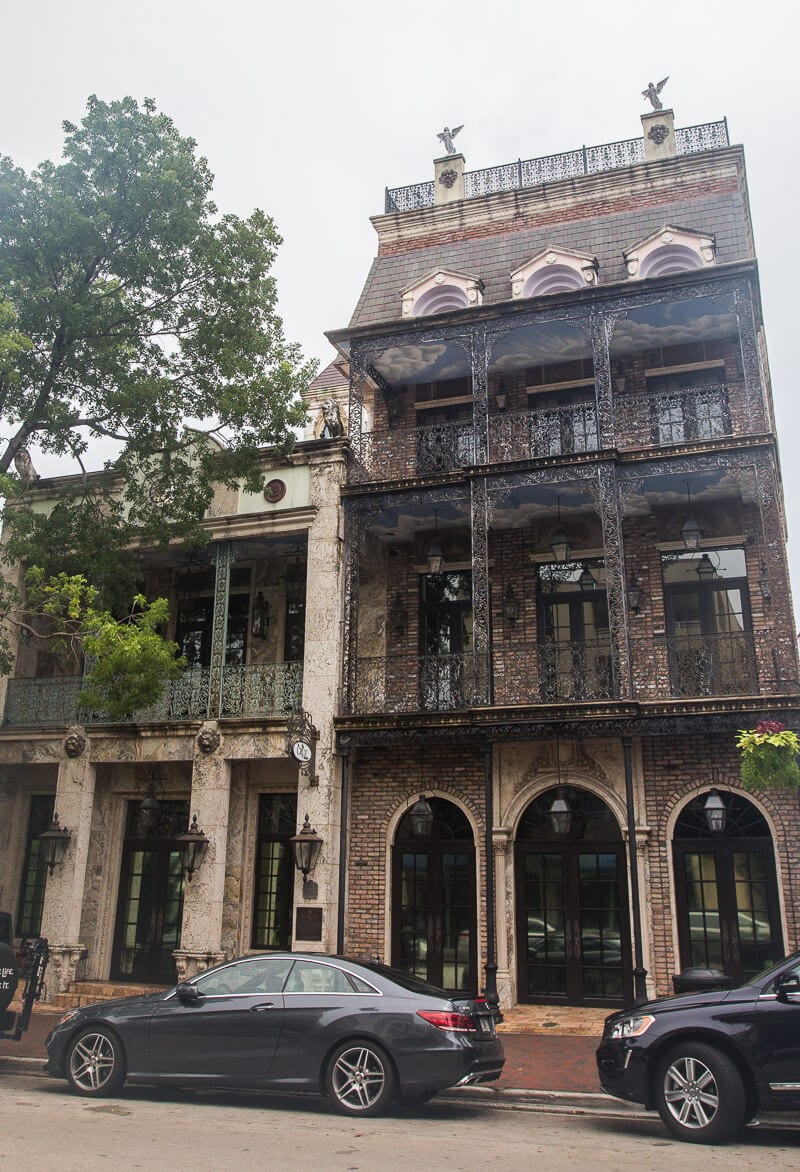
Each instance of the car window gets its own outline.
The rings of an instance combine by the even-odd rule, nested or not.
[[[285,993],[348,993],[353,991],[346,975],[343,971],[333,966],[321,964],[310,961],[296,961],[285,987]]]
[[[364,993],[376,993],[377,991],[372,985],[355,974],[348,972],[348,978],[357,992]]]
[[[292,962],[291,958],[276,957],[244,960],[217,970],[199,978],[195,983],[200,991],[206,996],[241,994],[277,993],[281,991]]]

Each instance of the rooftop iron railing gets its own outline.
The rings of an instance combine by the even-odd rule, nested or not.
[[[574,177],[608,171],[644,162],[644,139],[636,138],[611,143],[579,148],[567,152],[509,163],[464,174],[466,199],[495,193],[531,187]],[[727,120],[675,129],[676,153],[681,156],[729,146]],[[435,184],[431,180],[396,188],[387,188],[385,195],[385,213],[402,212],[433,206],[435,201]]]

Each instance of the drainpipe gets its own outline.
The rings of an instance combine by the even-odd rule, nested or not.
[[[634,1000],[637,1005],[647,1000],[646,977],[648,972],[644,967],[642,933],[642,917],[638,868],[634,797],[631,756],[632,737],[623,735],[622,740],[624,764],[628,833],[628,843],[631,883],[631,899],[633,915],[634,957],[633,977],[634,981]]]
[[[342,782],[341,787],[338,888],[337,929],[337,937],[336,952],[341,955],[344,950],[346,887],[347,869],[346,865],[347,853],[347,834],[350,778],[349,773],[350,737],[341,737],[338,750],[341,757]]]
[[[497,971],[495,939],[495,880],[493,838],[493,771],[492,767],[493,749],[491,744],[486,744],[484,762],[485,784],[485,857],[486,879],[486,945],[485,992],[486,1000],[495,1012],[499,1013],[499,997],[497,987]]]

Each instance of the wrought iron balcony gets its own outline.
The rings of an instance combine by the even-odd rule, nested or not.
[[[619,447],[640,446],[660,446],[703,441],[733,435],[734,431],[728,387],[724,383],[684,388],[679,390],[620,396],[615,399],[615,430]]]
[[[644,162],[644,143],[642,137],[600,145],[578,148],[572,151],[506,164],[464,174],[466,199],[484,195],[536,186],[554,181],[603,172]],[[675,129],[676,154],[686,155],[712,149],[720,149],[729,145],[726,121]],[[435,205],[435,188],[433,180],[385,190],[385,213],[402,212]]]
[[[474,463],[474,436],[472,420],[427,424],[412,428],[398,428],[367,433],[361,437],[361,461],[352,468],[351,480],[358,483],[387,479],[402,479],[410,477],[431,475],[468,466]]]
[[[357,663],[356,676],[356,687],[353,711],[359,714],[380,713],[431,712],[465,709],[476,703],[476,686],[474,657],[471,651],[459,654],[435,655],[394,655],[382,657],[360,658]]]
[[[540,408],[517,412],[509,412],[492,415],[489,420],[489,462],[504,462],[550,456],[571,454],[599,450],[596,405],[594,399],[556,407]]]
[[[631,658],[634,698],[641,700],[661,699],[667,696],[678,699],[761,694],[771,695],[798,690],[798,670],[796,650],[790,638],[780,638],[773,631],[740,632],[716,635],[682,634],[631,641]]]
[[[225,667],[222,678],[221,718],[285,717],[301,707],[303,668],[301,662]],[[106,713],[80,711],[77,703],[82,683],[80,676],[46,678],[18,678],[8,680],[3,727],[60,727],[74,723],[97,724],[110,723]],[[210,674],[208,668],[191,668],[182,673],[178,679],[167,684],[158,703],[131,715],[130,721],[140,724],[199,719],[208,716]]]

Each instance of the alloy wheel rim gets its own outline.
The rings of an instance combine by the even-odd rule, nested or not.
[[[97,1091],[111,1078],[115,1063],[114,1047],[105,1035],[97,1033],[83,1036],[74,1046],[70,1060],[70,1070],[75,1083],[83,1089]]]
[[[711,1123],[719,1110],[719,1091],[713,1072],[698,1058],[684,1057],[678,1059],[669,1066],[664,1079],[664,1097],[671,1115],[683,1126],[691,1129],[703,1129]]]
[[[334,1067],[332,1081],[334,1093],[339,1101],[354,1110],[365,1110],[374,1105],[383,1091],[386,1079],[383,1063],[375,1052],[365,1047],[353,1047],[339,1056]]]

